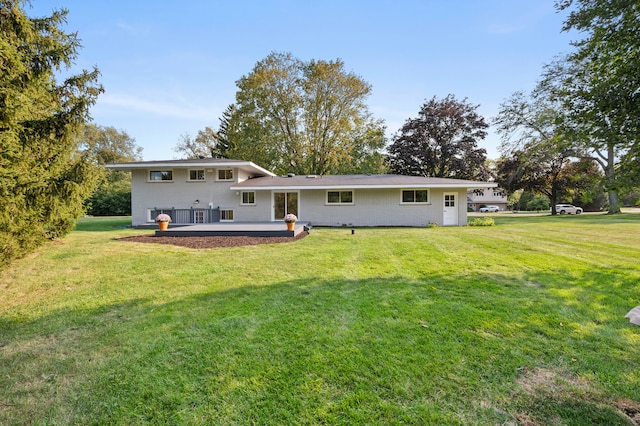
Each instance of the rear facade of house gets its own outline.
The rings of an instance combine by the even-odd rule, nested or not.
[[[137,227],[153,225],[156,214],[167,213],[172,217],[173,225],[197,223],[240,222],[265,222],[282,221],[287,213],[294,213],[300,221],[308,222],[315,226],[348,227],[369,226],[424,226],[431,223],[446,226],[467,225],[467,190],[475,188],[488,188],[496,186],[492,183],[449,179],[393,175],[366,175],[278,176],[250,162],[235,160],[202,158],[198,159],[124,163],[109,165],[110,169],[131,171],[132,177],[132,225]]]

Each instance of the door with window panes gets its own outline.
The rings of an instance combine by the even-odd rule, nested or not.
[[[458,225],[458,204],[457,193],[444,193],[444,199],[443,226],[454,226]]]
[[[299,217],[298,199],[299,197],[297,192],[274,192],[273,195],[273,220],[284,220],[284,218],[287,214],[291,213]]]

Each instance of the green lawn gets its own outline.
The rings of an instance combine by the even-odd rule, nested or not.
[[[308,237],[293,243],[204,250],[120,241],[114,238],[151,232],[125,228],[126,218],[83,219],[73,234],[52,243],[0,273],[0,424],[220,424],[224,425],[373,424],[426,424],[629,425],[640,410],[640,331],[623,316],[640,302],[640,214],[549,217],[495,216],[496,226],[416,229],[357,229],[313,229]]]

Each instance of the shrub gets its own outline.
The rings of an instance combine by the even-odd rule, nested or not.
[[[489,217],[478,217],[468,222],[468,226],[494,226],[495,222],[493,218]]]
[[[98,216],[118,216],[131,214],[131,185],[129,180],[117,182],[105,183],[97,189],[87,201],[89,215]]]

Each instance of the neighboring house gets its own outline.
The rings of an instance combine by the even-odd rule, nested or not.
[[[155,216],[160,213],[170,213],[174,224],[225,222],[258,222],[281,221],[287,213],[295,213],[300,220],[319,226],[424,226],[430,223],[447,226],[467,225],[467,192],[475,188],[494,188],[496,183],[452,179],[394,175],[342,175],[278,176],[250,162],[225,159],[201,158],[189,160],[150,161],[113,164],[106,166],[113,170],[131,171],[132,177],[132,226],[142,226],[153,224]]]
[[[469,208],[474,212],[478,212],[481,207],[485,206],[494,205],[499,207],[501,211],[507,210],[507,202],[508,202],[506,193],[503,189],[496,187],[488,188],[482,190],[469,190],[467,193],[467,203]]]

